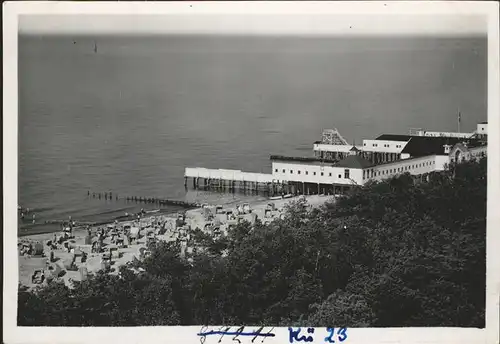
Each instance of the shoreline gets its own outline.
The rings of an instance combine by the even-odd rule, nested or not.
[[[118,220],[118,223],[129,222],[135,220],[137,215],[136,213],[126,216],[124,215],[117,217],[99,221],[76,221],[75,220],[76,224],[75,228],[79,229],[87,226],[94,227],[99,226],[103,226],[114,223]],[[20,232],[21,227],[18,227],[18,238],[24,238],[32,236],[41,235],[46,235],[60,232],[60,229],[52,230],[43,230],[39,232],[34,233],[26,232]],[[179,210],[163,209],[160,208],[153,211],[146,211],[146,217],[150,216],[171,215],[176,213],[185,209],[180,208]],[[43,225],[47,226],[51,225],[56,226],[69,221],[67,220],[47,220],[36,225]],[[197,209],[197,207],[188,209],[188,210]],[[26,230],[28,228],[23,228]]]
[[[92,251],[92,245],[85,241],[88,232],[84,225],[73,229],[73,237],[69,241],[71,246],[87,255],[87,260],[82,262],[75,258],[74,254],[64,249],[55,249],[47,247],[47,242],[62,234],[62,230],[45,233],[29,234],[18,237],[18,245],[42,243],[44,253],[42,257],[29,256],[18,254],[19,264],[19,283],[30,288],[40,284],[32,284],[31,277],[36,270],[44,270],[49,266],[66,264],[73,257],[76,269],[70,270],[66,269],[65,275],[56,279],[63,280],[67,286],[71,286],[71,281],[81,281],[86,273],[94,273],[102,269],[102,260],[104,252],[96,253]],[[203,207],[186,210],[152,213],[143,215],[138,222],[134,219],[120,221],[116,223],[112,220],[106,223],[90,226],[92,233],[96,233],[100,228],[109,226],[109,224],[115,223],[117,227],[121,227],[125,224],[133,224],[139,228],[141,233],[145,230],[148,234],[138,238],[134,243],[127,243],[126,247],[118,249],[118,253],[113,260],[111,274],[117,274],[120,266],[125,265],[135,259],[140,259],[143,251],[147,246],[148,237],[151,233],[159,241],[165,241],[186,240],[186,231],[181,227],[176,228],[176,221],[179,213],[185,213],[185,225],[192,229],[199,228],[204,230],[207,223],[214,223],[205,218]],[[269,199],[260,201],[247,202],[252,210],[251,214],[239,215],[240,218],[245,219],[253,224],[256,218],[268,223],[280,215],[286,204],[305,198],[309,207],[317,207],[334,198],[334,196],[311,195],[309,196],[298,196],[273,200]],[[274,203],[275,210],[271,217],[266,217],[266,209],[269,203]],[[230,220],[219,220],[221,214],[217,214],[215,222],[226,228]],[[107,235],[103,242],[105,246],[111,247],[115,246]],[[164,234],[159,234],[159,227],[155,224],[161,224],[165,229]],[[235,204],[226,204],[224,209],[235,209]],[[55,256],[56,262],[50,262],[50,254]],[[85,273],[80,271],[84,267]]]

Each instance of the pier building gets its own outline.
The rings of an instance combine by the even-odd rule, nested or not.
[[[313,147],[314,157],[299,157],[270,155],[272,173],[250,173],[237,170],[185,168],[185,186],[192,177],[194,187],[239,189],[259,191],[268,191],[271,195],[282,194],[341,194],[350,188],[363,185],[371,180],[378,181],[406,173],[416,176],[426,176],[430,173],[444,170],[449,163],[487,156],[487,122],[478,123],[476,130],[471,133],[427,132],[420,129],[411,131],[409,135],[383,134],[374,139],[363,140],[362,146],[349,145],[336,129],[324,130],[321,141],[314,142]]]

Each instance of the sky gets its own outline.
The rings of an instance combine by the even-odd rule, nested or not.
[[[486,16],[467,14],[463,15],[449,14],[428,15],[362,14],[300,14],[296,13],[286,14],[231,14],[210,13],[208,14],[140,14],[136,15],[124,14],[43,14],[19,16],[19,33],[24,34],[134,34],[213,34],[256,35],[360,35],[474,35],[487,34]]]

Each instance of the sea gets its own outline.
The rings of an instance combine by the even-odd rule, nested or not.
[[[157,197],[166,199],[227,204],[265,199],[266,195],[212,192],[184,188],[184,167],[220,168],[271,173],[270,154],[312,156],[312,143],[321,139],[322,129],[335,128],[351,143],[361,144],[363,139],[374,138],[383,133],[407,134],[410,128],[424,128],[428,130],[457,131],[457,111],[461,111],[461,131],[473,131],[477,122],[487,121],[487,36],[461,37],[302,37],[195,36],[181,35],[159,36],[130,36],[30,35],[20,34],[18,45],[19,102],[18,107],[19,206],[30,209],[30,214],[19,220],[18,235],[58,231],[60,225],[44,223],[53,220],[103,221],[143,209],[174,213],[179,208],[126,201],[125,196]],[[94,198],[91,193],[113,192],[113,200]]]

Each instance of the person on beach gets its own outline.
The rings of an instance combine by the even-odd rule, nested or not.
[[[32,222],[34,225],[36,221],[35,218],[36,217],[34,213],[33,215],[32,218]]]

